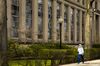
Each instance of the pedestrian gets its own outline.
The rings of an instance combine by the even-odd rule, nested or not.
[[[77,52],[78,50],[78,59],[77,57],[78,61],[78,65],[81,61],[84,63],[84,48],[83,50],[82,44],[79,44],[78,48]]]

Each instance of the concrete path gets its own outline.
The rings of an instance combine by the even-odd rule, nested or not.
[[[99,60],[95,60],[89,61],[84,62],[84,64],[80,63],[81,64],[74,63],[70,64],[60,65],[58,66],[100,66],[100,58]]]

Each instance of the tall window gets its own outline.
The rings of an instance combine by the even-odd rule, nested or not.
[[[51,39],[51,27],[52,15],[52,8],[51,3],[52,5],[52,0],[48,0],[48,38]]]
[[[18,5],[18,0],[12,0],[12,4],[14,5]]]
[[[75,9],[71,8],[71,21],[70,19],[71,23],[71,39],[72,43],[73,41],[74,33],[73,35],[74,31],[74,10]]]
[[[85,17],[85,13],[83,11],[82,13],[82,19],[83,17],[82,22],[82,40],[84,43],[85,35],[85,20],[84,22]]]
[[[96,24],[96,28],[95,26],[96,30],[96,42],[99,42],[99,15],[96,15],[96,22],[95,20]]]
[[[96,0],[95,5],[95,9],[99,8],[98,7],[98,4]]]
[[[31,34],[29,33],[31,33],[32,21],[32,0],[26,0],[26,36],[29,38],[31,38]]]
[[[80,0],[77,0],[78,3]]]
[[[69,40],[67,39],[68,35],[68,34],[67,31],[68,33],[67,29],[68,31],[67,26],[68,28],[67,24],[68,24],[67,20],[68,10],[68,6],[66,4],[64,8],[65,9],[64,14],[64,25],[65,37],[65,41]]]
[[[85,0],[82,0],[82,5],[86,4],[85,3]]]
[[[61,3],[59,2],[57,2],[57,22],[60,17]],[[59,23],[57,23],[57,40],[61,39],[60,38],[60,34],[59,31],[60,33],[59,28]]]
[[[79,21],[80,17],[79,10],[77,12],[77,41],[79,41],[79,34],[80,32],[79,33],[80,29],[80,25]]]
[[[18,20],[19,16],[19,5],[18,0],[12,0],[12,27],[13,37],[18,37],[18,26],[19,18]]]
[[[38,0],[38,38],[41,39],[43,38],[43,0]]]

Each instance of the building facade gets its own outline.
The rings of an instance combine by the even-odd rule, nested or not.
[[[7,15],[8,21],[7,19],[8,33],[8,38],[11,39],[15,39],[24,42],[32,41],[33,42],[58,42],[60,40],[59,23],[58,21],[61,16],[63,20],[64,20],[62,24],[62,33],[61,38],[62,36],[62,42],[65,43],[84,43],[85,41],[85,31],[86,17],[86,0],[7,0]],[[99,7],[100,1],[98,0],[96,0],[93,4],[92,10],[90,16],[91,14],[90,24],[91,22],[91,36],[90,38],[92,43],[100,43],[100,13],[98,12],[100,9],[100,5]],[[97,11],[93,11],[94,9],[95,7]]]

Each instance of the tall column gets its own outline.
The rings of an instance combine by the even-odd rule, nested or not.
[[[61,28],[62,26],[61,30],[62,28],[62,32],[61,39],[62,37],[62,42],[64,42],[64,37],[65,37],[64,33],[65,35],[64,30],[64,0],[62,0],[61,7],[61,12],[60,10],[61,13],[60,14],[62,19],[63,19],[62,25]]]
[[[19,0],[19,39],[21,42],[25,42],[26,36],[25,30],[26,32],[26,26],[25,28],[26,24],[26,0]]]
[[[79,40],[81,44],[82,42],[82,11],[79,11],[79,18],[80,16],[79,21]]]
[[[7,25],[8,35],[8,39],[12,38],[11,37],[12,31],[12,0],[7,0]]]
[[[48,0],[43,0],[43,41],[46,42],[48,41]]]
[[[68,6],[68,42],[71,42],[71,8],[72,7]]]
[[[56,1],[58,0],[53,0],[52,3],[52,41],[55,42],[56,42],[57,37],[57,33],[56,28],[57,20],[56,15],[57,17],[57,10],[56,12],[57,8],[56,10],[57,2]]]
[[[37,42],[38,36],[38,0],[32,0],[32,42]]]
[[[73,32],[74,39],[75,44],[77,41],[77,9],[74,9],[74,34]]]

